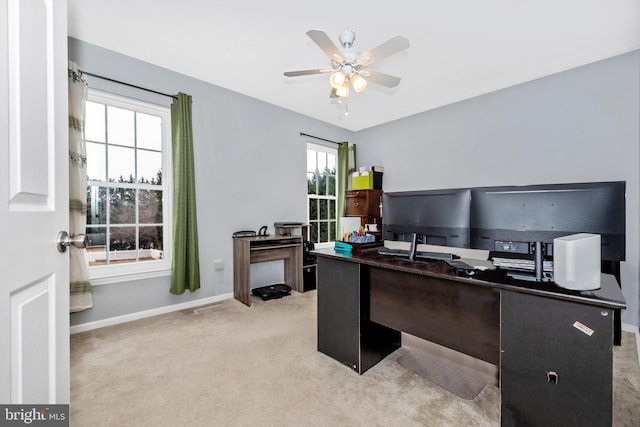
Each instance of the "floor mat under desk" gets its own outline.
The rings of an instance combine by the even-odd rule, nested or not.
[[[473,400],[482,390],[486,385],[498,385],[497,367],[479,360],[429,342],[413,337],[409,339],[403,334],[404,353],[396,360],[400,365],[408,369],[464,399]],[[422,344],[418,344],[415,340],[419,340]]]

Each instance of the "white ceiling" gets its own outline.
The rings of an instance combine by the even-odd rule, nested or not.
[[[68,30],[69,36],[151,63],[350,130],[356,131],[634,50],[640,49],[640,0],[414,0],[368,1],[234,0],[68,0]],[[411,42],[409,49],[373,64],[371,68],[403,78],[399,86],[391,90],[371,83],[361,94],[352,93],[348,102],[349,115],[345,115],[346,107],[329,100],[330,88],[327,75],[286,78],[283,71],[326,67],[330,64],[327,55],[304,34],[310,29],[324,29],[337,45],[340,32],[350,29],[356,32],[354,48],[364,51],[401,34]]]

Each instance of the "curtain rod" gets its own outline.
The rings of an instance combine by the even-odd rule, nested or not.
[[[82,70],[80,70],[83,74],[112,82],[138,89],[175,99],[177,99],[176,95],[171,95],[150,89],[124,82],[120,81],[107,77],[99,75]]]
[[[311,137],[312,138],[328,142],[339,145],[341,143],[318,137],[304,133],[301,132],[300,135],[301,136]]]

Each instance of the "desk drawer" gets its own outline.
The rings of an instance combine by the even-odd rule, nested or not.
[[[501,291],[501,362],[500,366],[502,427],[523,425],[525,419],[530,426],[611,426],[612,414],[613,311],[588,305],[514,292]],[[591,335],[576,326],[577,321],[596,332]]]
[[[347,216],[366,216],[368,212],[367,198],[364,196],[345,196],[345,211]]]

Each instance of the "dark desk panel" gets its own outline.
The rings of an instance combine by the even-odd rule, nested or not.
[[[424,276],[413,273],[395,271],[384,268],[371,266],[370,271],[370,319],[374,322],[414,335],[497,365],[499,364],[499,338],[500,302],[499,293],[494,289],[453,282],[449,279],[430,277],[427,283]]]
[[[614,311],[625,308],[625,301],[615,277],[602,274],[601,289],[581,292],[562,289],[551,283],[531,283],[508,278],[501,270],[468,277],[459,277],[442,262],[416,262],[378,255],[375,251],[358,254],[342,254],[329,249],[314,252],[318,257],[318,340],[320,351],[351,366],[361,374],[399,346],[396,333],[403,331],[498,365],[500,369],[501,426],[601,426],[610,424],[612,415],[612,359]],[[344,332],[345,323],[335,323],[336,318],[349,319],[349,333]],[[385,351],[365,352],[372,345]],[[362,364],[362,354],[370,355],[366,362]]]
[[[371,321],[368,306],[369,297],[368,274],[367,267],[356,263],[346,263],[339,260],[322,257],[318,259],[318,313],[318,335],[317,342],[319,351],[348,366],[359,373],[363,373],[401,346],[401,336],[399,331]]]
[[[611,425],[613,413],[612,402],[612,360],[613,310],[519,293],[503,291],[501,295],[502,309],[500,381],[502,426],[556,426],[597,427]],[[547,379],[547,375],[556,375],[555,383]],[[585,333],[575,326],[586,325]]]

